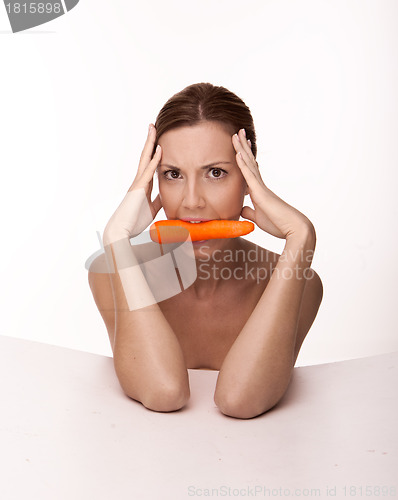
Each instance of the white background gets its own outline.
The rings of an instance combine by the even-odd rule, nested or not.
[[[96,231],[101,232],[134,178],[148,126],[168,98],[189,84],[203,81],[227,87],[241,97],[252,110],[258,137],[258,160],[264,181],[271,190],[309,217],[317,229],[317,247],[313,266],[324,282],[324,296],[320,311],[302,348],[297,365],[304,365],[361,357],[398,350],[396,319],[397,301],[397,211],[398,109],[397,102],[398,2],[394,0],[209,1],[157,1],[147,2],[82,0],[70,13],[29,31],[12,34],[4,8],[0,4],[0,73],[1,249],[1,334],[107,355],[111,355],[107,333],[88,286],[85,260],[99,248]],[[256,230],[249,239],[280,254],[284,242]],[[165,218],[162,210],[156,219]]]

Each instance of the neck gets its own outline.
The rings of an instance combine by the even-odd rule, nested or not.
[[[241,284],[242,280],[237,279],[234,270],[246,260],[247,248],[247,242],[241,238],[233,238],[219,241],[201,247],[196,259],[197,273],[197,277],[191,288],[197,299],[211,299],[212,296],[219,293],[227,286],[230,288],[233,281],[236,286]]]

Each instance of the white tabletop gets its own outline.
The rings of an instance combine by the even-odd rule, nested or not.
[[[179,412],[163,413],[153,412],[125,396],[119,386],[111,358],[0,335],[1,410],[0,415],[0,500],[42,500],[103,499],[110,500],[212,498],[276,498],[294,496],[325,498],[394,498],[398,493],[398,389],[398,352],[360,359],[299,368],[295,368],[292,383],[280,404],[268,413],[250,420],[234,419],[221,414],[212,400],[218,371],[189,370],[192,395],[189,404]]]

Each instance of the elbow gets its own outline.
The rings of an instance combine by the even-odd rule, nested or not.
[[[171,412],[179,410],[186,405],[190,397],[190,391],[188,373],[186,370],[180,373],[168,374],[155,372],[151,372],[146,370],[140,371],[137,367],[133,370],[130,366],[126,366],[125,360],[118,356],[114,356],[114,368],[121,387],[126,396],[141,403],[146,408],[153,411],[162,412]]]
[[[189,400],[190,394],[189,386],[178,384],[171,384],[167,385],[161,384],[163,385],[155,390],[147,391],[140,400],[147,409],[158,412],[171,412],[179,410],[185,406]]]
[[[171,412],[179,410],[185,406],[189,399],[190,395],[189,385],[188,381],[154,381],[147,383],[140,384],[129,379],[119,376],[119,382],[123,391],[128,397],[141,403],[147,409],[158,412]]]
[[[276,394],[262,395],[261,399],[254,397],[249,398],[247,397],[240,397],[230,392],[222,395],[216,392],[214,396],[214,401],[218,408],[224,415],[240,419],[250,419],[259,416],[272,409],[282,398],[284,394]]]

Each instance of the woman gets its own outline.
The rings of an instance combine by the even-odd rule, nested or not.
[[[256,137],[251,112],[242,100],[225,88],[202,83],[189,86],[169,99],[158,115],[155,126],[151,124],[135,178],[124,200],[105,228],[103,237],[116,270],[106,275],[89,271],[89,282],[95,300],[107,327],[113,351],[115,370],[122,388],[127,395],[154,411],[173,411],[184,407],[190,396],[187,368],[203,368],[219,370],[214,400],[222,413],[238,418],[252,418],[272,408],[282,397],[288,386],[301,345],[316,316],[322,297],[322,282],[310,267],[316,241],[315,229],[308,218],[274,194],[263,182],[256,159]],[[130,200],[141,192],[146,199],[153,219],[162,206],[168,219],[203,220],[222,219],[239,220],[240,216],[253,222],[259,230],[286,240],[283,253],[278,255],[240,237],[194,242],[193,249],[197,267],[197,280],[183,292],[161,302],[133,310],[129,308],[126,286],[122,284],[115,254],[116,242],[122,242],[130,249],[129,237],[146,228],[152,220],[140,220],[137,204]],[[159,195],[151,202],[151,193],[155,171],[159,181]],[[130,280],[129,294],[136,295],[141,276]],[[250,195],[254,209],[243,205],[245,195]]]

